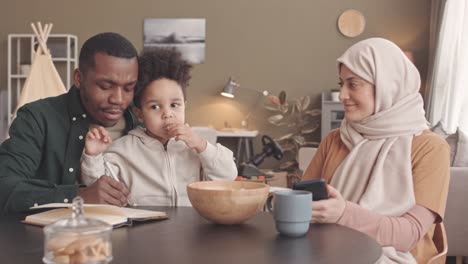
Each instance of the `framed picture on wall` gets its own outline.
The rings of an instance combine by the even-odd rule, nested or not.
[[[205,43],[206,37],[205,24],[205,19],[200,19],[144,19],[144,49],[154,47],[175,47],[182,53],[183,57],[191,63],[196,64],[204,63],[205,59]]]

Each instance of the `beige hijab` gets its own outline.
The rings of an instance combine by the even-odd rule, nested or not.
[[[340,128],[341,139],[351,152],[337,169],[331,181],[331,185],[338,189],[346,200],[357,203],[364,208],[388,216],[401,216],[415,205],[415,199],[413,187],[411,156],[412,138],[428,128],[424,113],[422,97],[419,93],[420,85],[420,76],[415,66],[393,42],[380,38],[372,38],[357,43],[348,49],[337,61],[347,66],[352,72],[374,85],[375,89],[375,113],[359,122],[351,122],[343,121]],[[393,247],[384,247],[384,256],[388,262],[409,263],[416,263],[410,253],[397,252]]]

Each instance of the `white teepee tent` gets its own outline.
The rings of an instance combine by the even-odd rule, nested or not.
[[[29,102],[48,97],[63,94],[67,91],[53,63],[51,55],[46,45],[47,39],[54,24],[46,24],[43,29],[39,21],[36,28],[33,22],[31,26],[36,36],[38,44],[32,63],[30,72],[25,82],[20,95],[15,113],[23,105]]]

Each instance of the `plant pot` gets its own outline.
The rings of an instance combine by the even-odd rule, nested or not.
[[[339,98],[340,92],[331,92],[331,101],[335,102],[339,102],[340,100]]]

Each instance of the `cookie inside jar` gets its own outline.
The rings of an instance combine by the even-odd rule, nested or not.
[[[43,259],[44,263],[54,263],[67,264],[72,263],[76,264],[95,263],[109,263],[112,259],[112,249],[111,238],[112,226],[102,221],[85,217],[83,209],[83,199],[77,196],[73,201],[73,205],[71,211],[71,217],[59,220],[49,225],[44,228],[44,255]]]

